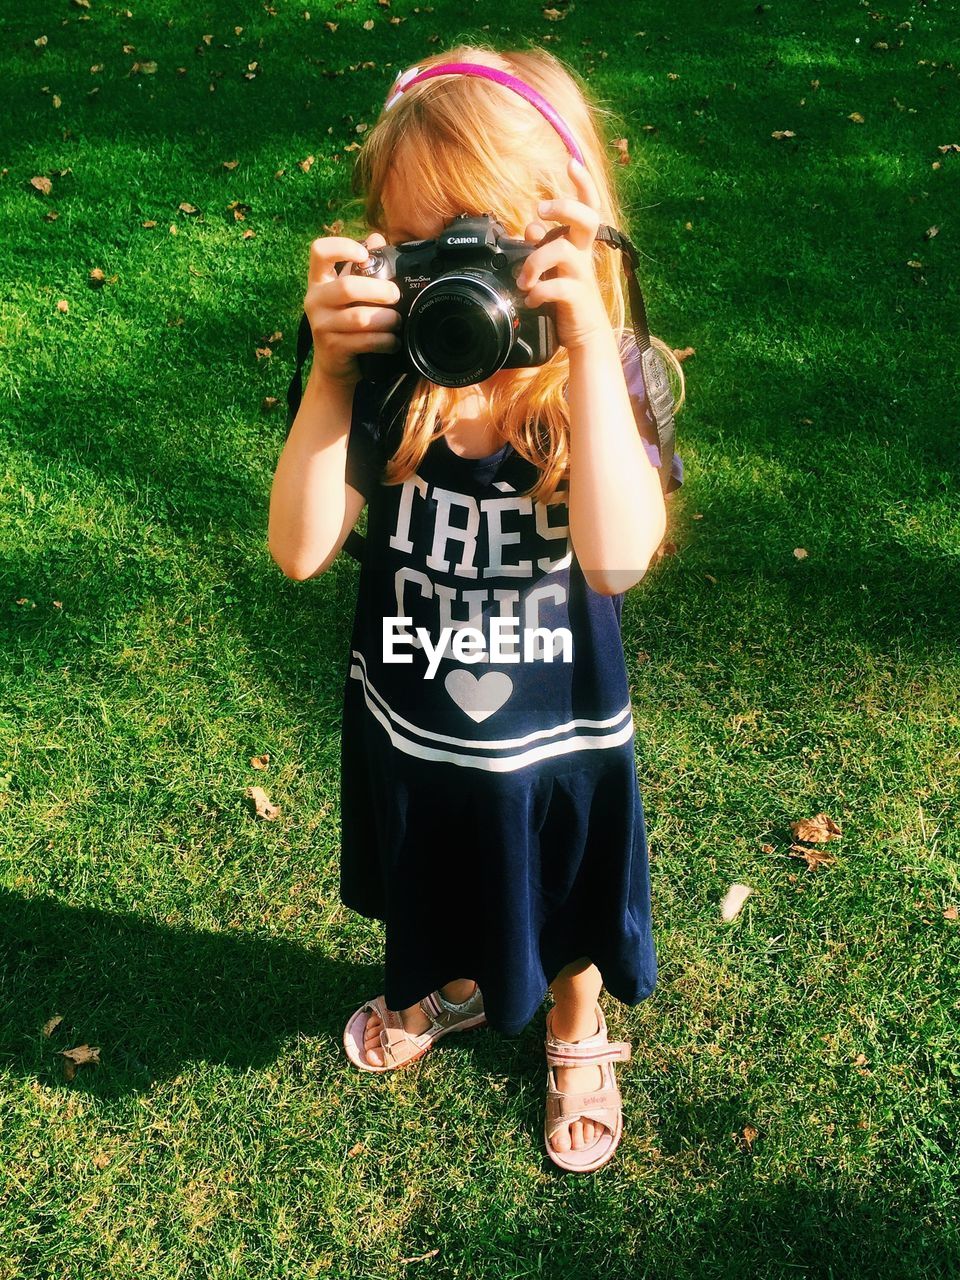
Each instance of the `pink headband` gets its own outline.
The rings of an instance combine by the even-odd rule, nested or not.
[[[556,130],[575,159],[583,166],[584,162],[582,153],[572,132],[545,98],[533,88],[514,76],[498,69],[479,64],[460,62],[451,62],[429,67],[425,71],[416,66],[398,74],[384,107],[384,112],[392,108],[406,89],[412,85],[436,76],[451,74],[463,74],[479,76],[495,81],[520,94],[540,112]]]

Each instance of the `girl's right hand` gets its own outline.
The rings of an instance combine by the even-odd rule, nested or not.
[[[333,263],[340,261],[363,263],[368,257],[367,250],[383,246],[387,241],[376,231],[363,243],[344,237],[327,237],[314,240],[311,247],[308,283],[304,303],[314,339],[314,367],[330,378],[353,385],[362,375],[355,355],[360,352],[396,352],[400,347],[399,332],[402,321],[395,305],[401,296],[398,286],[391,280],[354,275],[346,265],[337,273]]]

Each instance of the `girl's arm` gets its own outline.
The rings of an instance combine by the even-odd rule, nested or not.
[[[301,404],[277,464],[270,496],[268,543],[269,553],[285,575],[297,581],[321,575],[332,563],[361,512],[366,498],[344,480],[355,384],[326,376],[314,360]]]
[[[544,233],[542,221],[534,221],[526,228],[526,238],[537,242],[516,279],[530,307],[554,303],[559,341],[567,348],[569,372],[567,394],[570,419],[569,531],[573,548],[587,584],[601,594],[614,595],[631,588],[643,575],[666,530],[666,512],[658,471],[648,459],[630,400],[617,339],[607,313],[595,273],[593,252],[600,221],[601,202],[594,179],[582,165],[571,157],[567,171],[579,197],[542,201],[537,211],[541,219],[565,224],[565,235],[539,243]]]
[[[627,388],[617,338],[612,328],[601,328],[582,344],[570,349],[567,395],[570,417],[570,467],[568,505],[571,543],[588,585],[600,594],[611,595],[628,590],[643,576],[666,531],[666,511],[658,469],[651,464],[639,432]]]
[[[379,233],[372,233],[365,245],[346,237],[323,237],[312,241],[308,285],[303,305],[314,337],[314,353],[309,377],[299,408],[278,461],[270,497],[268,547],[272,557],[286,576],[300,580],[321,575],[335,558],[364,505],[365,496],[345,481],[355,393],[361,377],[357,356],[364,351],[394,351],[398,346],[399,313],[386,303],[397,303],[401,290],[392,282],[336,270],[338,261],[363,263],[371,249],[386,242]]]

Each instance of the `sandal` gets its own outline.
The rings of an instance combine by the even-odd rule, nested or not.
[[[597,1004],[598,1033],[576,1042],[567,1042],[554,1037],[550,1030],[550,1018],[553,1008],[548,1011],[546,1022],[547,1093],[544,1138],[548,1154],[555,1164],[568,1171],[587,1172],[596,1170],[611,1158],[622,1136],[622,1100],[612,1065],[614,1061],[631,1061],[632,1043],[623,1041],[608,1042],[607,1027],[601,1006]],[[606,1083],[598,1090],[575,1093],[561,1092],[557,1087],[555,1067],[585,1066],[599,1064]],[[558,1153],[551,1144],[551,1139],[559,1129],[580,1118],[588,1118],[606,1126],[591,1145]]]
[[[349,1060],[361,1070],[382,1073],[413,1062],[425,1055],[435,1042],[451,1032],[465,1030],[486,1024],[482,994],[478,985],[467,1001],[457,1005],[446,1000],[438,989],[418,1002],[431,1025],[422,1033],[414,1035],[405,1030],[399,1012],[388,1009],[382,994],[366,1002],[351,1016],[343,1031],[343,1044]],[[364,1048],[364,1032],[370,1012],[376,1012],[381,1018],[380,1046],[384,1057],[384,1063],[381,1067],[366,1060]]]

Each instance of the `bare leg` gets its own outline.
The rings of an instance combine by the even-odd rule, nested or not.
[[[382,1066],[384,1061],[380,1041],[382,1023],[378,1014],[371,1013],[365,1025],[363,1049],[365,1058],[371,1065]],[[452,1003],[459,1004],[468,999],[473,993],[477,985],[473,980],[459,978],[439,988],[444,997]],[[430,1025],[419,1004],[400,1011],[400,1016],[406,1031],[413,1035],[417,1035],[427,1030]]]
[[[550,1018],[551,1030],[557,1038],[573,1042],[595,1035],[599,1030],[596,1008],[602,987],[602,978],[599,969],[586,957],[563,967],[550,987],[556,1003]],[[586,1117],[572,1122],[567,1129],[559,1128],[551,1140],[552,1147],[559,1152],[590,1146],[606,1127]],[[557,1087],[564,1092],[585,1092],[602,1088],[605,1079],[599,1064],[586,1067],[555,1068]]]

